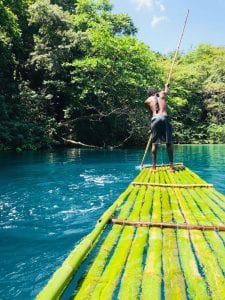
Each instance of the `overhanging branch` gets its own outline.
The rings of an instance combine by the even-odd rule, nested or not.
[[[62,138],[62,140],[66,143],[80,146],[84,147],[93,148],[101,149],[104,147],[100,147],[95,145],[86,144],[79,141],[76,141],[69,139]]]

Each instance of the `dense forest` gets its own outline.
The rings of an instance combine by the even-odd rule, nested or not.
[[[131,18],[126,14],[113,14],[110,0],[0,0],[0,150],[13,149],[19,150],[47,148],[71,144],[78,145],[93,145],[99,147],[138,146],[146,143],[149,129],[149,112],[143,104],[148,86],[163,88],[169,71],[173,54],[163,55],[154,52],[146,45],[135,37],[137,30]],[[225,143],[225,48],[206,44],[202,44],[187,53],[179,53],[168,99],[168,105],[174,130],[174,142],[179,143]]]

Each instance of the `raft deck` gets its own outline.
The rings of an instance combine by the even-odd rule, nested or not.
[[[192,171],[182,165],[177,165],[175,172],[169,172],[167,166],[158,167],[156,173],[147,167],[142,170],[135,179],[100,219],[93,231],[85,237],[53,275],[46,287],[42,290],[36,299],[58,299],[65,289],[83,261],[104,232],[106,228],[110,227],[108,234],[102,241],[98,252],[84,277],[74,291],[74,299],[171,299],[225,299],[225,196],[215,190],[212,185],[208,184]]]

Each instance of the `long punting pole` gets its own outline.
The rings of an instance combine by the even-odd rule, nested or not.
[[[189,9],[188,9],[185,20],[182,31],[179,41],[176,52],[175,52],[172,62],[168,78],[167,83],[170,83],[172,75],[173,70],[175,63],[180,47],[183,37],[187,22],[189,14]]]
[[[150,134],[147,144],[145,150],[142,160],[141,164],[141,168],[142,168],[147,154],[149,147],[151,142],[152,134]]]
[[[174,67],[175,63],[180,47],[183,37],[187,22],[189,14],[189,9],[188,9],[185,20],[182,30],[182,31],[177,48],[173,58],[170,70],[168,77],[167,83],[169,84],[171,80],[172,74]],[[150,134],[145,150],[141,163],[141,168],[142,168],[148,151],[151,141],[152,135]]]

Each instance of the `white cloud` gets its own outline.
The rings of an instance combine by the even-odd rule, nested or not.
[[[157,15],[154,15],[151,20],[151,25],[153,28],[157,26],[160,23],[169,19],[165,16],[165,12],[166,8],[164,4],[163,5],[163,0],[129,0],[132,1],[136,6],[136,7],[138,10],[145,9],[151,10],[153,13],[157,13]]]
[[[161,3],[160,2],[159,7],[161,12],[165,11],[165,6]]]
[[[160,22],[167,20],[169,19],[165,16],[158,16],[160,17],[156,16],[153,16],[152,20],[151,21],[151,25],[153,28],[157,26]]]
[[[163,4],[161,0],[132,0],[133,3],[137,5],[137,9],[147,9],[145,8],[152,9],[159,9],[161,12],[165,10],[165,6]]]
[[[132,0],[133,3],[136,4],[138,9],[147,8],[153,8],[155,0]]]

